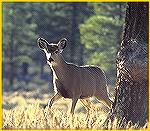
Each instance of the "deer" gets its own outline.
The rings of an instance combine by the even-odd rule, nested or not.
[[[60,39],[58,43],[50,43],[46,40],[45,39],[40,37],[37,41],[39,49],[40,48],[45,53],[48,65],[49,65],[53,73],[53,81],[54,91],[55,93],[48,103],[48,108],[50,109],[54,102],[58,101],[61,97],[66,98],[72,99],[71,111],[69,113],[74,114],[75,107],[79,99],[88,111],[89,110],[91,109],[91,103],[90,98],[94,96],[95,97],[107,107],[110,109],[111,107],[111,103],[112,103],[108,96],[107,87],[107,83],[106,76],[103,70],[96,66],[88,66],[90,65],[83,66],[79,66],[72,63],[69,63],[65,61],[63,55],[62,57],[62,52],[65,48],[67,44],[67,39],[65,38]]]

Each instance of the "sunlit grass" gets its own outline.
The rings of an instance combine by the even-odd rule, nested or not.
[[[70,112],[64,112],[63,110],[57,109],[55,108],[50,111],[47,110],[49,109],[44,109],[40,108],[38,104],[33,104],[35,105],[30,105],[26,107],[17,107],[12,110],[8,111],[5,110],[3,114],[3,128],[23,129],[28,129],[26,128],[33,129],[76,129],[91,129],[93,128],[98,129],[102,123],[106,115],[102,114],[101,115],[99,114],[100,112],[95,113],[93,112],[88,116],[84,113],[74,113],[76,114],[72,117],[69,113]]]
[[[70,112],[71,104],[71,100],[67,99],[62,99],[55,103],[52,108],[51,110],[44,108],[47,103],[49,99],[52,95],[47,94],[49,93],[41,94],[37,94],[37,91],[27,92],[25,92],[21,91],[23,92],[5,93],[3,95],[3,129],[105,129],[120,129],[123,122],[122,120],[116,117],[114,121],[109,121],[106,127],[102,127],[103,124],[108,114],[109,110],[100,103],[96,102],[94,98],[92,99],[94,110],[90,110],[89,116],[87,112],[80,102],[78,102],[76,107],[75,114],[74,116],[71,116],[69,112]],[[126,129],[135,129],[139,128],[137,124],[133,125],[132,122],[128,122],[127,124],[126,122]],[[140,128],[146,128],[147,126],[146,124],[145,126]]]
[[[75,114],[73,117],[70,115],[71,101],[70,99],[62,99],[60,100],[54,104],[51,110],[49,110],[46,108],[44,108],[47,103],[49,99],[52,95],[46,94],[42,94],[42,96],[41,97],[39,93],[39,96],[35,98],[36,91],[32,91],[34,92],[24,92],[4,93],[3,96],[3,128],[6,129],[58,129],[91,129],[95,128],[96,129],[100,128],[100,126],[105,119],[108,111],[108,109],[101,104],[100,103],[96,103],[93,98],[93,105],[95,108],[95,110],[91,110],[89,115],[87,115],[87,112],[80,102],[78,102],[76,107]]]

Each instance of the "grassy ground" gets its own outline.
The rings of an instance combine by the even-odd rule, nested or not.
[[[102,129],[102,125],[104,122],[108,114],[108,109],[100,103],[98,102],[93,98],[91,100],[93,104],[94,110],[90,111],[89,115],[88,115],[86,110],[82,105],[80,101],[77,104],[75,112],[75,115],[72,117],[69,112],[70,112],[71,104],[71,100],[67,99],[62,99],[55,103],[50,111],[46,108],[43,108],[46,106],[49,99],[52,96],[46,88],[49,85],[46,85],[41,88],[38,88],[31,91],[22,91],[24,90],[9,92],[4,92],[3,95],[3,129]],[[121,128],[120,126],[122,121],[117,118],[112,122],[109,122],[106,128],[108,129],[112,129]],[[138,125],[134,125],[130,122],[129,121],[126,125],[126,129],[134,129],[139,128]],[[140,128],[146,128],[146,124],[145,126]],[[45,91],[44,89],[45,86]]]
[[[93,105],[95,108],[95,110],[91,110],[89,115],[87,115],[87,112],[80,102],[77,103],[75,114],[73,117],[70,114],[71,100],[67,99],[62,99],[55,103],[53,106],[51,111],[44,107],[47,103],[51,95],[47,94],[41,94],[42,96],[36,94],[38,93],[34,92],[15,92],[13,93],[4,93],[3,96],[3,128],[12,129],[19,129],[17,128],[24,129],[28,129],[26,128],[33,129],[84,129],[99,129],[101,124],[102,124],[106,117],[108,110],[108,109],[101,104],[93,100]]]

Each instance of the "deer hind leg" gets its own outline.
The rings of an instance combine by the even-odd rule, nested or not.
[[[97,95],[96,97],[102,104],[106,106],[110,109],[111,107],[111,102],[109,98],[107,97],[109,96],[107,96],[103,94],[104,95]]]
[[[61,98],[63,97],[58,93],[57,93],[49,100],[48,104],[48,108],[52,108],[51,107],[53,104],[55,102]]]
[[[72,101],[71,111],[70,112],[72,116],[74,113],[75,107],[78,100],[78,98],[73,98]]]

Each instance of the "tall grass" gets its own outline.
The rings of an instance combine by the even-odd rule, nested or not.
[[[126,123],[124,127],[121,126],[125,124],[123,120],[116,117],[113,122],[109,120],[108,123],[104,126],[102,126],[108,114],[108,109],[101,104],[94,101],[94,99],[92,100],[93,102],[93,107],[95,107],[95,109],[90,111],[89,114],[88,114],[83,106],[82,106],[78,101],[74,117],[73,115],[72,117],[69,112],[70,112],[70,105],[71,101],[69,100],[61,100],[54,104],[51,110],[44,108],[44,104],[45,106],[48,101],[48,99],[51,97],[47,94],[42,94],[42,97],[38,95],[36,97],[35,92],[30,93],[28,92],[16,92],[12,93],[4,93],[3,96],[3,129],[123,129],[121,128],[130,129],[143,129],[147,128],[147,122],[144,127],[139,127],[139,125],[138,124],[134,124],[130,121]]]

